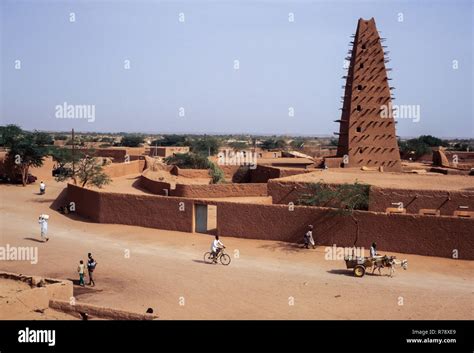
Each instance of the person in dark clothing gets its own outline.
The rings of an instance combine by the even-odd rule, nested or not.
[[[308,226],[308,231],[305,233],[304,238],[304,246],[307,250],[311,244],[313,250],[315,247],[315,242],[312,234],[313,228],[312,224]]]
[[[89,277],[89,285],[95,286],[95,283],[93,277],[93,273],[95,269],[97,264],[95,260],[93,258],[91,254],[92,253],[88,253],[88,263],[87,265]]]

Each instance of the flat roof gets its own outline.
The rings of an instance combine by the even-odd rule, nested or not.
[[[469,191],[474,192],[474,176],[462,175],[445,175],[437,173],[415,174],[417,173],[400,173],[369,171],[364,171],[356,169],[330,169],[324,170],[323,169],[313,172],[275,179],[279,182],[297,182],[316,183],[320,181],[327,183],[339,184],[359,182],[379,187],[398,189],[430,190],[447,191]]]
[[[312,164],[315,162],[311,160],[306,158],[300,158],[294,157],[296,158],[287,157],[283,157],[285,158],[257,158],[257,164]]]

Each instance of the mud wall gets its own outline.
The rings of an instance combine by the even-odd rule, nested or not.
[[[288,242],[301,242],[307,226],[311,223],[314,227],[313,235],[317,244],[322,245],[353,246],[356,236],[356,226],[350,216],[342,215],[331,209],[297,206],[291,212],[288,206],[282,205],[266,205],[219,203],[217,214],[218,234],[225,236],[283,241]],[[360,227],[360,232],[356,245],[368,249],[373,241],[377,242],[379,248],[385,251],[444,257],[452,257],[455,248],[460,259],[474,259],[474,239],[471,234],[474,226],[474,219],[462,218],[412,215],[385,214],[370,212],[355,212],[355,216],[358,220]]]
[[[132,225],[178,231],[187,232],[193,232],[193,205],[192,201],[174,198],[156,196],[123,194],[113,193],[101,193],[100,202],[100,207],[101,213],[99,217],[100,223],[114,223]]]
[[[474,191],[453,191],[449,192],[445,191],[407,190],[401,189],[390,189],[374,187],[372,185],[369,195],[369,211],[380,212],[384,212],[389,207],[396,207],[392,203],[402,202],[407,213],[417,214],[422,209],[432,209],[439,210],[441,215],[447,215],[452,216],[456,210],[460,210],[459,206],[468,206],[468,211],[474,210]]]
[[[324,164],[329,168],[341,168],[341,166],[343,162],[343,158],[341,157],[336,157],[330,156],[332,157],[328,157],[324,158]]]
[[[277,180],[270,180],[267,185],[268,185],[268,196],[272,196],[272,204],[287,204],[291,202],[295,203],[304,195],[309,193],[311,184],[303,182],[300,183],[296,182],[281,182]]]
[[[198,185],[191,185],[177,184],[175,190],[171,190],[171,195],[180,197],[199,198],[211,198],[234,197],[263,196],[267,196],[267,185],[260,183],[243,184],[235,183],[228,184],[220,184]]]
[[[90,219],[91,221],[98,222],[100,221],[99,217],[101,213],[100,204],[100,193],[96,191],[80,187],[72,184],[68,184],[67,189],[67,199],[68,203],[74,202],[75,210],[76,213],[83,217]]]
[[[250,170],[250,181],[253,183],[266,183],[271,179],[279,178],[280,176],[280,170],[277,168],[272,167],[268,166],[257,165],[256,169],[254,169]]]
[[[92,190],[82,188],[68,183],[68,202],[72,201],[76,203],[76,213],[93,221],[101,223],[109,223],[133,225],[154,228],[187,232],[193,232],[193,201],[187,199],[149,195],[143,195],[112,193]]]
[[[250,169],[250,182],[255,183],[267,183],[269,180],[279,178],[300,174],[307,173],[314,171],[315,170],[309,170],[298,168],[281,168],[269,166],[258,165],[255,169]]]
[[[145,160],[134,160],[136,161],[131,161],[127,163],[113,163],[105,166],[104,170],[107,175],[112,178],[117,177],[125,176],[125,175],[141,173],[145,167]]]
[[[421,209],[428,209],[439,210],[441,215],[452,216],[456,210],[460,210],[459,206],[468,206],[468,211],[474,210],[474,191],[454,191],[418,190],[396,189],[383,188],[371,186],[369,194],[369,211],[378,212],[386,212],[387,208],[397,207],[394,203],[402,202],[407,213],[412,214],[419,214]],[[268,196],[272,196],[272,204],[288,204],[291,202],[295,203],[306,194],[311,192],[309,183],[301,182],[281,182],[277,180],[270,180],[268,183]]]
[[[171,186],[170,183],[162,182],[154,180],[148,178],[142,174],[139,179],[140,187],[154,194],[159,195],[170,195]]]
[[[173,190],[169,183],[157,181],[146,177],[145,175],[140,175],[140,186],[144,189],[152,193],[159,195],[193,198],[211,198],[234,197],[263,196],[267,196],[267,184],[241,184],[237,183],[221,184],[207,184],[203,185],[195,184],[177,184]]]
[[[308,224],[313,224],[315,241],[320,245],[352,246],[356,238],[356,225],[350,216],[341,214],[332,209],[301,206],[294,206],[293,211],[286,205],[269,205],[197,200],[182,198],[100,192],[81,188],[68,183],[68,200],[76,202],[76,213],[99,223],[116,223],[187,232],[193,232],[194,226],[193,207],[195,203],[213,204],[217,206],[217,231],[219,235],[256,239],[275,240],[289,242],[300,242]],[[353,213],[360,226],[359,234],[356,245],[367,248],[375,240],[381,250],[431,256],[452,257],[454,249],[458,251],[459,258],[474,260],[474,239],[471,234],[474,227],[474,218],[468,218],[377,213],[360,211]]]
[[[209,170],[207,169],[183,169],[176,166],[174,166],[171,170],[171,174],[178,176],[181,176],[189,178],[210,178]]]

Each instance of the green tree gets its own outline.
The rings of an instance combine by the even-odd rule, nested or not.
[[[67,140],[68,138],[68,136],[66,135],[59,134],[61,135],[56,135],[54,136],[54,140]]]
[[[73,155],[72,149],[68,148],[59,148],[57,147],[50,150],[50,154],[57,163],[55,179],[57,182],[66,181],[71,178],[76,185],[77,183],[77,170],[74,166],[79,164],[80,160],[86,156],[81,150],[75,150]]]
[[[227,145],[230,147],[235,151],[239,151],[244,150],[248,148],[248,143],[243,141],[233,141],[235,142],[231,142]]]
[[[401,154],[403,158],[411,158],[416,160],[422,156],[431,153],[432,147],[443,146],[445,147],[448,146],[448,142],[446,141],[430,135],[422,135],[420,137],[403,141],[399,141],[399,149]]]
[[[224,172],[218,166],[212,162],[206,157],[201,154],[191,153],[187,153],[185,154],[176,154],[172,156],[165,158],[164,162],[169,165],[175,165],[182,169],[208,169],[213,183],[220,183],[225,180],[224,176]]]
[[[192,142],[191,147],[191,151],[198,154],[209,155],[215,155],[218,153],[221,143],[217,138],[213,137],[203,137]]]
[[[48,149],[45,145],[45,140],[43,134],[37,132],[31,133],[23,130],[15,125],[8,125],[1,132],[1,140],[8,149],[7,164],[13,165],[18,169],[21,174],[21,178],[23,186],[27,184],[29,168],[32,167],[42,167],[44,159],[48,153]]]
[[[310,186],[310,193],[304,195],[299,199],[297,200],[297,204],[304,205],[336,208],[338,213],[350,216],[356,226],[356,234],[354,242],[355,247],[359,237],[359,221],[355,215],[354,210],[368,210],[369,204],[369,197],[370,185],[359,183],[357,181],[353,184],[346,184],[331,185],[321,182],[315,183]]]
[[[87,186],[93,186],[101,188],[111,182],[111,178],[103,171],[104,163],[98,158],[91,156],[87,155],[80,160],[77,166],[77,177],[79,178],[82,187]]]
[[[49,133],[37,131],[36,130],[33,132],[37,144],[42,146],[49,145],[53,145],[54,141],[52,137]]]
[[[186,136],[184,135],[178,135],[172,134],[174,135],[166,135],[161,139],[159,139],[152,141],[151,145],[154,146],[186,146],[187,144]]]
[[[194,153],[185,153],[183,154],[177,153],[164,159],[164,162],[169,165],[175,165],[182,169],[205,169],[209,168],[209,161],[207,157]]]
[[[123,136],[121,141],[121,145],[123,146],[130,147],[136,147],[141,146],[139,145],[143,143],[144,138],[142,135],[128,134],[124,136]]]
[[[4,126],[0,126],[0,146],[8,147],[15,144],[16,143],[26,134],[26,132],[22,130],[19,126],[12,124]]]
[[[263,141],[262,140],[261,146],[262,148],[267,150],[278,149],[283,149],[287,147],[287,142],[283,139],[270,138]]]
[[[305,143],[305,139],[301,138],[297,138],[292,141],[291,140],[290,146],[295,149],[299,149],[303,148]]]

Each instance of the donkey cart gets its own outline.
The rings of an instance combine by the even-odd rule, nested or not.
[[[344,259],[346,263],[346,268],[349,269],[353,269],[353,273],[355,277],[363,277],[365,273],[367,268],[371,268],[373,265],[373,259],[368,257],[356,257],[348,256],[350,257],[345,257]]]

